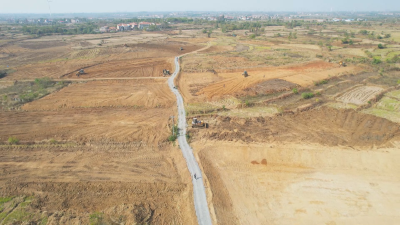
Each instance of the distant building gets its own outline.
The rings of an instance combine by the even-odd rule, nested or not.
[[[131,30],[137,29],[138,28],[138,24],[136,23],[130,23],[129,26]]]
[[[125,31],[130,30],[130,26],[127,24],[118,24],[117,26],[117,30],[120,31]]]
[[[104,33],[109,32],[109,27],[108,26],[104,26],[99,29],[100,31],[100,32]]]
[[[149,22],[140,22],[138,26],[139,29],[145,29],[149,27],[149,26],[153,24]]]

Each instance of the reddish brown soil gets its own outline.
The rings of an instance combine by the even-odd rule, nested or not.
[[[322,108],[293,114],[286,114],[283,116],[253,118],[249,119],[224,117],[217,117],[214,123],[210,123],[210,129],[200,131],[201,135],[214,140],[226,140],[230,141],[239,140],[250,142],[254,141],[259,142],[311,142],[334,146],[340,145],[363,146],[384,145],[394,138],[400,136],[399,125],[388,120],[370,115],[359,113],[353,110],[340,110],[328,108]]]

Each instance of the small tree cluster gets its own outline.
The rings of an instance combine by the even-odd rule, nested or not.
[[[309,99],[314,97],[314,94],[310,92],[306,92],[302,93],[302,98],[305,99]]]

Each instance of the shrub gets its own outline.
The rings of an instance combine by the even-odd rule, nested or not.
[[[225,105],[223,105],[222,108],[224,110],[226,110]]]
[[[298,94],[298,90],[299,89],[295,88],[292,90],[294,94]]]
[[[385,38],[390,38],[391,36],[391,34],[385,34]]]
[[[25,102],[29,102],[34,100],[34,99],[38,97],[38,93],[34,92],[30,92],[32,93],[28,93],[20,95],[20,99]]]
[[[349,39],[347,38],[345,38],[341,40],[343,44],[348,44],[349,43]]]
[[[250,104],[248,100],[247,101],[246,99],[245,104],[247,107],[251,105]]]
[[[322,81],[314,82],[315,87],[316,86],[322,85],[325,84],[326,84],[330,81],[326,80],[320,80]]]
[[[7,76],[7,72],[4,71],[0,71],[0,79],[6,77]]]
[[[400,84],[400,78],[397,82],[397,84]]]
[[[97,212],[94,213],[90,215],[89,216],[89,223],[90,225],[94,225],[103,224],[103,213]]]
[[[46,88],[52,85],[53,82],[52,81],[50,78],[44,77],[46,78],[36,78],[34,82],[35,82],[35,84],[39,86],[41,88]]]
[[[49,140],[50,144],[57,144],[57,141],[56,140],[52,138],[52,139]]]
[[[186,136],[187,141],[189,141],[191,137],[190,133],[188,132],[187,131]]]
[[[379,64],[382,62],[380,59],[374,58],[372,62],[372,64],[376,64],[374,65]]]
[[[256,36],[256,34],[251,34],[249,37],[252,39],[254,39]]]
[[[302,93],[302,98],[305,99],[309,99],[314,97],[314,94],[310,92],[306,92]]]
[[[384,49],[385,48],[384,45],[380,44],[378,44],[378,48],[380,49]]]
[[[177,138],[177,135],[171,135],[168,137],[168,141],[174,142]]]
[[[15,137],[9,137],[8,139],[8,143],[11,144],[18,144],[19,143],[19,139]]]

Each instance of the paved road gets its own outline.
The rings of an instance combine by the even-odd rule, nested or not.
[[[168,80],[168,84],[170,88],[177,98],[178,114],[178,124],[179,132],[178,141],[184,157],[187,163],[188,168],[192,177],[194,201],[195,208],[198,221],[199,225],[207,225],[212,224],[209,210],[207,202],[205,188],[203,182],[202,176],[202,172],[194,156],[191,148],[187,142],[186,137],[186,130],[187,126],[186,121],[186,116],[183,99],[181,95],[178,90],[174,88],[174,80],[178,73],[180,69],[179,62],[179,57],[175,57],[175,71],[172,76]],[[197,179],[194,179],[194,174],[196,174]]]

